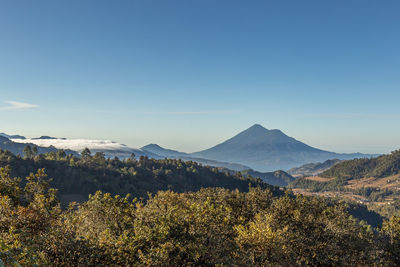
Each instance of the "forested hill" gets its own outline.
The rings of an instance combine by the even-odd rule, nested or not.
[[[289,174],[285,172],[280,170],[272,172],[260,172],[252,170],[246,170],[241,172],[246,178],[247,176],[254,177],[258,177],[262,179],[265,182],[269,184],[280,186],[284,187],[295,180],[295,178]]]
[[[321,174],[319,176],[329,178],[335,177],[339,177],[351,179],[357,179],[365,177],[370,177],[381,178],[393,175],[399,174],[400,166],[400,150],[396,150],[390,154],[368,159],[367,158],[361,159],[357,159],[344,161],[334,166]]]
[[[106,159],[103,153],[97,153],[93,155],[85,154],[80,158],[71,155],[67,155],[61,150],[28,158],[22,158],[7,151],[0,150],[0,167],[11,166],[12,176],[24,177],[44,167],[48,177],[52,178],[51,186],[57,188],[61,199],[65,204],[71,201],[85,201],[88,195],[100,190],[114,194],[124,195],[129,193],[135,197],[147,197],[147,192],[154,193],[160,190],[170,189],[176,192],[196,191],[205,187],[221,187],[229,189],[238,189],[242,191],[247,191],[250,185],[278,191],[278,188],[268,185],[260,180],[249,177],[244,177],[239,173],[230,174],[226,172],[221,172],[216,168],[202,166],[195,162],[170,159],[157,160],[142,157],[138,160],[132,159],[121,161],[117,159]]]

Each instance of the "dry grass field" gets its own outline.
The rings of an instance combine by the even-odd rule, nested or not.
[[[366,178],[351,180],[347,183],[349,184],[344,187],[351,189],[370,188],[390,189],[393,190],[400,190],[400,175],[398,174],[399,175],[388,176],[390,177],[378,178],[370,177]]]
[[[303,179],[319,182],[328,182],[334,179],[335,178],[327,178],[316,176],[308,176],[310,177],[306,177]]]

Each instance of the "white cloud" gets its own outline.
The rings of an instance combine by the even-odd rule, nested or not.
[[[85,148],[89,148],[92,153],[100,152],[104,152],[106,157],[113,158],[111,157],[117,156],[120,158],[129,158],[133,152],[137,157],[144,155],[151,157],[155,156],[144,151],[138,148],[134,148],[123,144],[108,140],[100,140],[78,139],[19,139],[13,138],[12,141],[19,143],[28,143],[43,147],[48,147],[53,146],[59,149],[69,149],[75,151],[79,153]]]
[[[37,108],[40,106],[38,105],[32,104],[20,102],[14,101],[4,101],[9,105],[7,106],[0,107],[0,111],[5,110],[15,110],[28,109]]]
[[[86,147],[91,150],[95,151],[99,150],[104,151],[114,150],[126,152],[135,152],[135,150],[139,151],[141,149],[135,149],[119,143],[108,140],[100,140],[78,139],[11,139],[12,141],[20,143],[32,143],[36,145],[46,147],[53,146],[59,149],[69,149],[80,152]]]

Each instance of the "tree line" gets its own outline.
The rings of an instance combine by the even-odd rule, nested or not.
[[[27,146],[24,157],[17,156],[8,151],[0,150],[0,166],[11,166],[11,176],[24,177],[41,168],[45,168],[47,173],[52,179],[50,185],[59,190],[59,195],[64,205],[68,205],[70,200],[87,200],[88,194],[94,194],[97,190],[122,195],[130,194],[139,198],[147,198],[147,192],[155,193],[159,190],[172,190],[176,192],[181,192],[198,190],[203,187],[221,187],[246,191],[249,185],[278,190],[278,188],[263,183],[260,179],[256,179],[248,175],[244,176],[240,172],[230,173],[214,167],[204,166],[195,162],[176,159],[151,159],[143,156],[138,159],[133,154],[129,159],[122,160],[115,158],[105,158],[104,153],[98,152],[93,155],[88,148],[83,151],[80,157],[70,154],[66,154],[64,150],[59,150],[43,154],[36,154],[34,149]]]

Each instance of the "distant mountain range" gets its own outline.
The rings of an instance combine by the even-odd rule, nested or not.
[[[156,159],[163,158],[179,158],[186,161],[194,161],[206,165],[238,171],[246,171],[250,175],[272,181],[271,176],[279,180],[272,183],[278,185],[283,185],[287,184],[289,174],[281,175],[270,174],[274,171],[279,170],[286,170],[306,164],[317,162],[323,162],[330,159],[339,159],[339,160],[369,157],[374,156],[359,153],[349,154],[341,154],[314,148],[288,136],[279,130],[269,130],[258,124],[256,124],[220,144],[205,150],[193,153],[187,153],[164,148],[156,144],[149,144],[139,149],[130,147],[116,142],[104,140],[70,139],[45,136],[29,139],[19,135],[12,135],[0,134],[5,138],[9,138],[12,143],[25,143],[34,144],[43,148],[54,147],[60,149],[69,149],[79,154],[86,147],[90,149],[93,153],[100,152],[104,152],[107,157],[118,157],[122,159],[130,157],[133,152],[136,157],[145,156]],[[0,148],[4,148],[4,145],[0,146]],[[21,148],[18,153],[21,153]]]
[[[238,171],[242,171],[245,177],[250,176],[262,179],[263,181],[272,185],[281,186],[286,186],[294,178],[282,171],[264,173],[253,171],[250,167],[236,163],[224,162],[194,157],[190,154],[173,150],[165,149],[155,144],[152,144],[139,149],[126,146],[126,145],[115,142],[104,140],[72,139],[60,138],[45,136],[37,138],[27,138],[17,135],[5,135],[0,136],[0,149],[8,150],[17,155],[23,155],[23,150],[26,145],[37,146],[39,153],[55,152],[58,149],[64,149],[69,154],[73,154],[77,155],[86,147],[90,149],[93,154],[97,152],[104,152],[106,157],[118,157],[122,159],[131,157],[132,153],[137,157],[144,156],[157,159],[166,158],[172,158],[181,159],[185,161],[193,161],[203,165],[216,167],[223,171],[231,172]],[[4,136],[15,137],[11,140]]]

